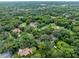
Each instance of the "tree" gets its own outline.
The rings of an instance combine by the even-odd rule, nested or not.
[[[73,47],[66,43],[62,41],[58,41],[56,45],[57,46],[53,46],[55,47],[51,49],[50,52],[52,53],[51,56],[52,57],[75,57],[75,52]]]

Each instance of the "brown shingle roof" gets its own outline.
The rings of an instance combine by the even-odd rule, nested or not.
[[[18,55],[22,56],[26,56],[30,54],[32,54],[32,49],[30,48],[26,48],[22,49],[19,49],[18,54]]]
[[[19,33],[22,31],[18,28],[16,28],[12,30],[12,32]]]

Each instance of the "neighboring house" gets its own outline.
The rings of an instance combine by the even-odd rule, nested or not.
[[[19,49],[18,54],[18,55],[22,56],[26,56],[30,54],[32,54],[32,49],[30,48],[26,48],[22,49]]]
[[[18,28],[16,28],[11,31],[15,33],[20,33],[22,31]]]

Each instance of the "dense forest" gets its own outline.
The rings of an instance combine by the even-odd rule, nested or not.
[[[74,58],[79,57],[79,2],[50,2],[48,1],[44,2],[38,1],[40,2],[34,1],[36,2],[30,1],[32,2],[27,1],[29,2],[0,2],[0,57],[4,56],[6,53],[10,55],[10,57],[15,58]]]

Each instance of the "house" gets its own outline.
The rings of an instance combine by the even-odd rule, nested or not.
[[[20,33],[22,31],[18,28],[16,28],[11,31],[15,33]]]
[[[30,48],[26,48],[22,49],[19,49],[18,54],[18,55],[22,56],[26,56],[30,54],[32,54],[32,49]]]

